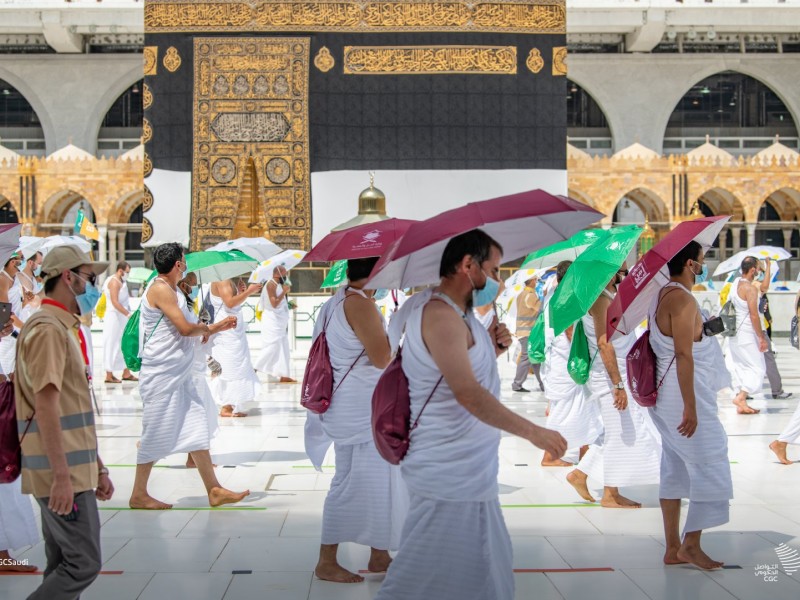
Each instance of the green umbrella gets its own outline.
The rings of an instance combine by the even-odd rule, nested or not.
[[[600,229],[589,229],[580,231],[569,238],[538,250],[528,255],[522,263],[521,269],[539,269],[552,267],[564,260],[575,260],[583,251],[596,242],[608,236],[608,231]]]
[[[237,250],[230,251],[203,251],[191,253],[185,255],[187,271],[196,273],[199,283],[209,283],[228,279],[252,272],[260,264],[257,260]],[[149,278],[155,277],[157,273],[153,271]]]
[[[142,267],[132,267],[128,275],[127,282],[134,283],[138,284],[143,283],[149,280],[151,276],[152,270]]]
[[[642,228],[633,225],[614,228],[608,231],[606,235],[583,251],[574,261],[557,287],[550,301],[550,322],[557,336],[587,313],[614,275],[619,270],[634,247],[642,232]]]
[[[337,261],[333,264],[329,272],[322,283],[321,288],[328,288],[337,287],[347,279],[347,259]]]

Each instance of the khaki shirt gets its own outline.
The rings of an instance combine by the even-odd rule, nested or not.
[[[529,335],[541,310],[541,302],[535,290],[526,286],[517,299],[516,337],[523,338]]]
[[[67,458],[71,481],[75,494],[97,488],[98,471],[97,460],[97,441],[90,393],[79,335],[79,319],[65,309],[45,302],[40,309],[30,317],[21,330],[17,343],[17,361],[15,387],[18,432],[22,436],[34,411],[35,395],[51,383],[60,393],[58,408],[62,432],[62,446]],[[49,460],[43,446],[35,417],[22,442],[22,492],[40,498],[49,497],[53,480]]]

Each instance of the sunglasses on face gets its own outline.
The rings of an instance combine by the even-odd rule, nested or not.
[[[83,279],[89,283],[94,286],[96,283],[97,276],[94,272],[88,273],[76,270],[71,271],[75,273],[80,276],[79,277]]]

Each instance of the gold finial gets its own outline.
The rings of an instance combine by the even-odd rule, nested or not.
[[[705,139],[705,141],[707,144],[710,143],[710,135],[708,134],[706,134]]]
[[[374,189],[375,172],[374,171],[370,171],[369,173],[370,179],[370,189]]]

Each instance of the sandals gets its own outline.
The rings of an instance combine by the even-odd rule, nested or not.
[[[122,381],[126,381],[137,382],[140,380],[138,378],[132,375],[126,377],[122,377]]]
[[[110,378],[112,379],[106,379],[105,378],[104,383],[109,384],[120,384],[121,382],[121,380],[117,379],[114,377]]]

